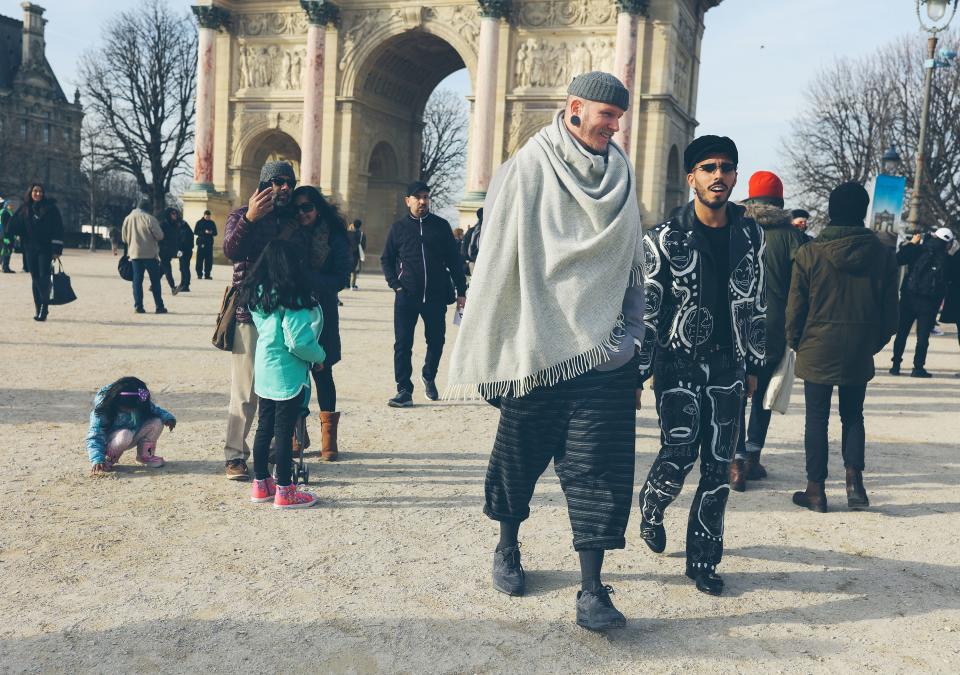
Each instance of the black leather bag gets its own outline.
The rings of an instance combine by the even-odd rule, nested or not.
[[[119,275],[123,280],[133,282],[133,266],[131,261],[127,254],[127,247],[124,245],[124,255],[119,259],[117,267]]]
[[[58,270],[52,274],[51,285],[51,296],[49,302],[50,305],[63,305],[74,301],[78,298],[72,288],[70,278],[63,270],[62,263],[58,262]]]

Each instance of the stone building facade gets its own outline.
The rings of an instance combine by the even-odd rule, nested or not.
[[[197,154],[194,186],[183,198],[189,219],[210,208],[222,223],[228,210],[246,201],[256,187],[259,168],[268,157],[292,160],[303,182],[317,185],[340,204],[347,216],[365,220],[371,249],[378,250],[390,222],[401,211],[401,189],[417,175],[424,105],[437,84],[454,71],[467,68],[472,88],[466,195],[460,209],[464,221],[470,221],[486,190],[491,174],[563,106],[566,88],[573,75],[596,68],[616,73],[632,92],[632,104],[618,139],[634,160],[638,176],[638,194],[646,225],[655,222],[688,197],[681,152],[694,134],[703,14],[722,0],[438,0],[414,4],[399,0],[339,0],[335,3],[309,0],[207,0],[194,7],[200,30],[197,107]]]
[[[79,230],[79,215],[84,196],[80,159],[81,129],[83,114],[77,93],[72,103],[66,97],[45,56],[45,29],[44,8],[29,2],[22,2],[23,20],[0,16],[0,195],[19,204],[31,181],[44,183],[48,195],[58,200],[67,230]]]

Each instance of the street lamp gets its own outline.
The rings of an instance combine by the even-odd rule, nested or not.
[[[887,151],[882,156],[882,173],[886,175],[896,175],[897,172],[902,162],[901,158],[894,146],[892,144]]]
[[[949,58],[936,59],[936,50],[938,42],[937,34],[947,28],[957,12],[958,0],[916,0],[917,17],[922,29],[929,33],[928,44],[928,57],[925,62],[924,91],[916,163],[915,178],[909,218],[909,223],[915,232],[919,231],[920,204],[922,196],[921,191],[925,161],[926,135],[934,70],[938,67],[945,67],[949,65]],[[921,5],[926,5],[926,13],[930,23],[925,21],[921,13]]]

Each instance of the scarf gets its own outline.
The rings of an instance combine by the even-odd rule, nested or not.
[[[485,222],[481,249],[471,283],[469,297],[451,360],[446,398],[494,398],[506,395],[521,397],[539,386],[548,386],[580,376],[608,360],[610,351],[617,352],[624,334],[622,304],[626,288],[642,284],[642,236],[634,170],[622,149],[611,141],[607,158],[587,152],[566,130],[561,113],[520,149],[505,172],[499,193]]]

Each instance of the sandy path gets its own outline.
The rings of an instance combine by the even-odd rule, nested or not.
[[[831,457],[830,514],[819,515],[793,508],[788,494],[803,482],[802,395],[788,416],[773,420],[766,462],[772,477],[744,494],[732,496],[727,516],[724,597],[704,597],[683,576],[682,540],[692,485],[667,513],[667,554],[654,557],[639,540],[635,512],[626,550],[609,554],[605,577],[630,623],[609,637],[588,633],[572,624],[578,577],[562,495],[551,469],[540,483],[531,519],[521,532],[530,591],[522,600],[492,592],[488,575],[496,528],[481,514],[483,478],[497,413],[485,404],[431,404],[397,412],[384,406],[392,392],[390,293],[375,275],[362,278],[362,291],[345,293],[342,323],[345,360],[338,368],[344,462],[322,466],[310,454],[320,508],[283,514],[247,502],[248,486],[223,479],[221,447],[229,378],[228,358],[209,345],[212,319],[227,277],[226,267],[215,268],[216,282],[194,281],[194,293],[167,299],[170,315],[133,314],[129,286],[118,278],[111,255],[71,252],[64,258],[80,301],[54,310],[46,325],[32,322],[28,274],[0,276],[4,316],[0,338],[0,460],[6,468],[0,487],[0,671],[329,672],[662,672],[742,670],[764,672],[953,671],[960,656],[960,512],[958,440],[960,436],[960,359],[955,334],[933,339],[929,368],[939,376],[929,382],[880,375],[867,392],[868,486],[874,507],[864,514],[846,511],[838,447]],[[91,480],[82,441],[95,388],[124,373],[145,378],[159,403],[177,414],[180,426],[159,443],[168,467],[148,471],[126,462],[107,479]],[[637,420],[638,483],[656,453],[655,421],[649,408]]]

